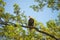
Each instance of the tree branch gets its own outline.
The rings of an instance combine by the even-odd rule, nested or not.
[[[52,35],[40,30],[38,28],[34,27],[32,28],[39,32],[47,35],[57,40],[59,40],[59,39]],[[16,25],[16,24],[9,22],[5,22],[7,23],[4,22],[1,23],[0,21],[0,24],[7,25],[8,25],[8,23],[10,23]],[[19,25],[25,28],[30,28],[32,27],[21,25]]]
[[[59,39],[52,35],[40,30],[37,29],[39,28],[34,27],[32,28],[39,32],[47,35],[57,40],[59,40]],[[27,28],[31,28],[29,26],[25,26],[21,25],[21,26]]]

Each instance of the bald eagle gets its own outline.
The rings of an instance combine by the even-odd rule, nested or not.
[[[34,25],[34,19],[30,16],[29,15],[28,25],[31,29]]]

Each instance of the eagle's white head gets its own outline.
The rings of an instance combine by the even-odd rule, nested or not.
[[[29,18],[32,18],[30,15]]]

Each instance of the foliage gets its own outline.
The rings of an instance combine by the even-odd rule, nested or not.
[[[33,10],[38,12],[38,11],[42,9],[46,6],[49,8],[51,8],[53,10],[60,10],[60,0],[33,0],[39,4],[35,5],[37,4],[29,6],[34,9]]]
[[[53,38],[50,37],[50,36],[47,36],[48,35],[43,34],[36,31],[35,29],[29,30],[29,28],[27,28],[27,29],[26,28],[24,29],[21,25],[27,25],[27,19],[26,16],[24,15],[24,12],[21,12],[21,9],[18,4],[15,4],[13,6],[14,7],[14,13],[13,14],[10,14],[10,13],[5,13],[4,11],[5,11],[4,8],[5,5],[3,0],[0,0],[0,5],[1,7],[0,7],[0,25],[1,25],[1,28],[0,28],[0,37],[2,37],[1,40],[45,40],[46,39],[46,40],[56,40]],[[40,30],[44,31],[45,32],[55,36],[55,37],[60,38],[60,26],[58,27],[53,19],[53,21],[51,20],[46,23],[47,25],[46,27],[42,23],[38,22],[35,20],[35,25]],[[1,24],[1,21],[2,23],[5,22],[5,25]],[[14,25],[14,23],[17,25]],[[2,6],[4,4],[4,6]],[[8,22],[10,22],[9,24]],[[8,25],[6,23],[8,23]],[[1,11],[2,10],[2,12]],[[26,30],[25,29],[26,29]]]

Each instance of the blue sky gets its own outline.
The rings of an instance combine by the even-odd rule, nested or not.
[[[13,8],[13,4],[16,3],[19,5],[22,11],[25,11],[25,14],[28,18],[28,16],[32,16],[34,18],[38,21],[44,23],[42,24],[46,24],[46,22],[52,19],[56,19],[58,14],[57,11],[52,12],[52,10],[46,7],[44,7],[43,11],[36,12],[31,8],[29,6],[34,4],[38,4],[33,1],[35,0],[4,0],[6,3],[5,9],[7,13],[8,12],[12,14],[14,9]]]

